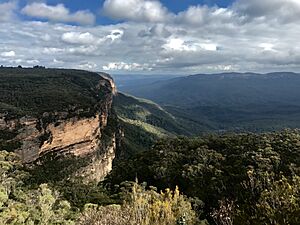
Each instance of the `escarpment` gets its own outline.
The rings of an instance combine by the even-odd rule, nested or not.
[[[109,77],[100,74],[76,70],[46,69],[27,69],[7,68],[0,71],[0,150],[14,151],[19,154],[23,162],[37,170],[41,170],[47,178],[57,180],[61,178],[82,177],[86,180],[102,180],[110,171],[116,154],[117,138],[117,128],[114,114],[111,108],[115,87],[113,80]]]

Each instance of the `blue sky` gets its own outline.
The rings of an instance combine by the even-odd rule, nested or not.
[[[167,7],[167,8],[173,12],[178,13],[176,12],[182,11],[186,9],[191,5],[207,5],[211,6],[216,5],[220,7],[226,7],[231,4],[232,4],[233,0],[161,0],[162,4]],[[81,0],[66,0],[62,1],[56,0],[49,0],[46,2],[50,5],[55,5],[59,3],[63,3],[64,4],[73,11],[84,9],[88,9],[96,13],[101,7],[103,4],[105,0],[85,0],[87,1]],[[28,2],[26,0],[22,0],[22,4],[24,5]]]
[[[256,72],[289,71],[300,72],[300,1],[296,0],[165,0],[68,0],[61,1],[54,0],[0,0],[0,64],[13,66],[20,65],[24,66],[43,65],[49,67],[57,67],[85,69],[95,71],[104,71],[114,74],[183,74],[229,72]]]
[[[62,1],[56,0],[48,0],[46,4],[52,5],[56,5],[62,3],[68,8],[72,11],[85,10],[83,9],[89,10],[98,16],[96,17],[97,24],[114,24],[118,22],[114,20],[103,15],[101,8],[105,0],[66,0]],[[232,4],[233,0],[164,0],[160,2],[172,12],[175,13],[186,10],[189,6],[194,5],[205,5],[212,6],[227,7]],[[21,5],[24,6],[29,2],[25,0],[21,0]],[[24,19],[28,19],[26,16]]]

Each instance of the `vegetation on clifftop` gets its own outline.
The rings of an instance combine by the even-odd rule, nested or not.
[[[79,70],[53,69],[42,69],[38,68],[34,69],[26,68],[0,68],[0,113],[5,113],[9,116],[18,115],[36,116],[41,115],[45,112],[52,112],[73,111],[85,109],[85,110],[92,109],[99,101],[103,100],[102,94],[98,87],[100,80],[102,80],[101,76],[95,73]]]

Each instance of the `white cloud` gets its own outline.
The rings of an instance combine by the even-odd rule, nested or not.
[[[159,1],[155,0],[125,0],[127,1],[121,0],[105,0],[103,7],[103,10],[106,15],[114,19],[138,21],[141,22],[161,22],[165,21],[170,16],[168,11]]]
[[[0,22],[3,22],[12,20],[15,16],[15,11],[17,7],[16,1],[12,1],[8,2],[0,3]]]
[[[53,60],[53,63],[58,64],[63,64],[64,62],[64,61],[56,59],[55,57]]]
[[[92,62],[84,62],[80,63],[77,67],[78,69],[89,70],[95,70],[93,69],[97,68],[97,64]]]
[[[36,65],[40,63],[40,61],[35,59],[31,59],[33,60],[27,60],[26,63],[29,64]]]
[[[187,9],[189,10],[184,11],[179,13],[178,18],[184,22],[192,24],[203,24],[205,21],[209,12],[209,8],[206,6],[203,7],[199,6],[192,6]]]
[[[184,41],[183,39],[177,38],[170,38],[167,42],[167,43],[162,46],[165,50],[170,51],[191,51],[195,52],[201,50],[211,51],[215,51],[217,50],[217,46],[215,44],[207,43],[199,43],[192,41]]]
[[[197,51],[197,46],[189,43],[187,43],[183,40],[179,38],[171,38],[171,40],[170,38],[164,46],[163,44],[163,48],[167,50],[182,51]]]
[[[143,71],[145,70],[150,71],[153,69],[147,64],[143,64],[143,65],[138,63],[134,63],[116,62],[111,62],[106,65],[105,65],[101,68],[106,71],[125,71]]]
[[[51,21],[60,22],[69,22],[76,23],[84,25],[89,25],[94,24],[95,20],[95,16],[89,11],[85,10],[78,11],[74,13],[71,13],[63,4],[59,4],[55,6],[51,6],[44,3],[35,2],[25,6],[22,10],[22,13],[28,16],[41,19],[46,19]]]
[[[203,50],[212,51],[217,51],[218,48],[217,45],[210,43],[201,43],[203,44],[199,44],[199,47],[203,49]]]
[[[233,67],[235,66],[229,65],[215,65],[213,66],[207,66],[207,70],[208,69],[212,71],[218,71],[216,72],[221,71],[226,71],[226,72],[230,71],[234,71],[237,69]]]
[[[110,40],[114,41],[118,39],[122,38],[122,37],[124,33],[124,31],[119,29],[115,29],[117,30],[112,30],[110,34],[106,36],[105,40],[106,39],[112,39]]]
[[[176,21],[187,24],[192,25],[197,25],[195,26],[204,25],[209,23],[213,23],[216,24],[221,23],[232,22],[232,21],[234,17],[235,16],[233,11],[229,9],[225,8],[212,7],[212,8],[209,7],[205,5],[204,6],[200,5],[196,6],[191,6],[185,11],[180,12],[176,17]]]
[[[45,34],[40,37],[43,41],[47,41],[46,42],[51,40],[51,36],[49,34]]]
[[[50,48],[47,47],[43,49],[43,53],[46,54],[53,55],[58,53],[62,53],[66,50],[61,48],[50,47]]]
[[[67,32],[62,35],[62,40],[67,43],[76,44],[91,44],[95,43],[96,39],[93,34],[92,34],[88,32],[80,33],[82,32]]]
[[[258,45],[260,46],[258,47],[260,47],[265,51],[274,51],[273,47],[274,49],[274,45],[270,43],[262,43]]]
[[[80,46],[67,49],[67,52],[75,55],[84,56],[82,55],[89,56],[96,56],[98,55],[97,50],[98,50],[98,46],[94,45],[90,45],[86,46],[82,45]]]
[[[2,52],[0,55],[3,57],[15,57],[16,55],[14,51],[9,51],[7,52]]]
[[[288,70],[300,72],[300,46],[298,46],[300,31],[299,17],[297,13],[298,1],[286,0],[272,0],[276,7],[270,4],[271,0],[239,0],[229,8],[210,7],[201,5],[192,6],[176,15],[169,12],[157,1],[150,1],[157,4],[161,16],[153,17],[140,6],[151,0],[130,0],[126,1],[110,1],[110,5],[119,6],[121,22],[107,25],[85,26],[74,26],[62,23],[22,21],[17,19],[13,20],[10,19],[0,22],[0,65],[13,65],[32,66],[33,60],[40,60],[37,64],[52,67],[78,68],[96,71],[106,70],[112,73],[126,73],[189,74],[207,72],[230,71],[244,71],[263,72]],[[127,7],[133,7],[133,2],[137,4],[131,11]],[[136,6],[142,10],[136,12]],[[290,7],[290,13],[285,12]],[[68,11],[68,15],[73,15]]]
[[[85,48],[87,48],[89,44],[91,48],[93,48],[99,45],[108,40],[112,43],[113,42],[123,37],[124,31],[120,29],[115,29],[108,32],[110,33],[101,37],[98,37],[89,32],[67,32],[62,34],[61,39],[65,42],[70,44],[85,45]]]

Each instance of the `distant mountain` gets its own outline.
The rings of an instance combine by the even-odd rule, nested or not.
[[[285,128],[300,128],[300,74],[283,72],[264,74],[244,73],[202,74],[163,80],[145,84],[127,90],[127,92],[135,96],[149,99],[159,104],[170,113],[177,118],[180,123],[192,123],[194,128],[190,130],[197,134],[204,129],[216,131],[230,130],[237,131],[264,131],[275,130]]]
[[[151,84],[155,82],[159,82],[170,79],[178,77],[179,76],[173,75],[113,75],[113,78],[118,88],[121,92],[125,92],[129,93],[130,91],[135,89],[137,87],[146,85]]]

